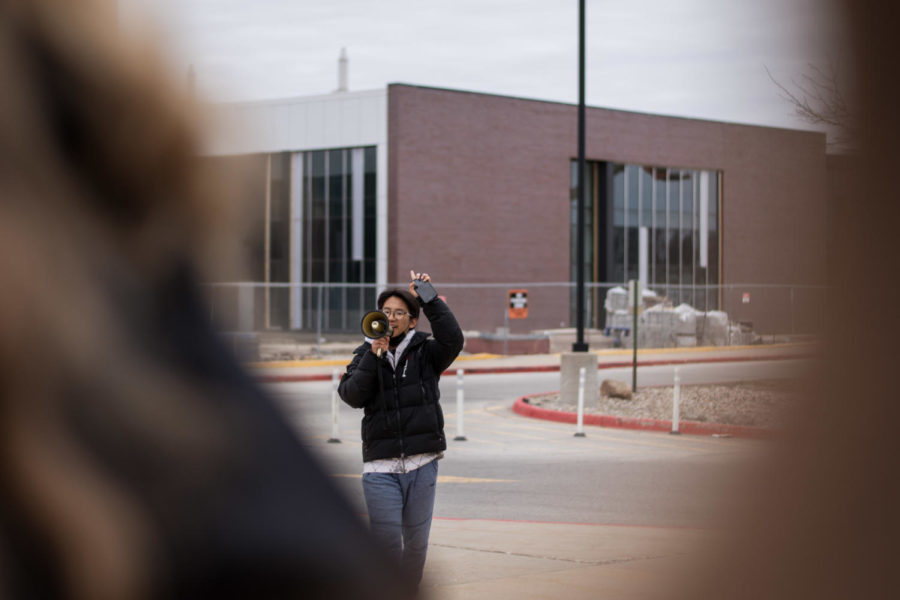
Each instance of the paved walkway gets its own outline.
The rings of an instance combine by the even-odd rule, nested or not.
[[[433,525],[423,591],[424,597],[437,600],[517,598],[522,600],[591,599],[655,600],[669,597],[692,577],[702,572],[703,552],[722,532],[689,528],[630,526],[590,523],[547,523],[543,522],[436,518]],[[812,345],[746,346],[742,347],[643,350],[638,353],[639,364],[656,364],[796,358],[816,354]],[[330,379],[334,371],[342,372],[351,355],[339,354],[320,360],[282,362],[250,365],[255,374],[264,379],[290,381]],[[484,373],[559,369],[560,354],[508,356],[485,355],[461,356],[451,368]],[[631,351],[597,351],[600,367],[631,363]]]
[[[611,525],[436,519],[433,523],[424,589],[428,597],[438,600],[495,600],[502,597],[529,600],[633,599],[652,600],[670,597],[673,583],[682,581],[686,574],[694,573],[703,551],[718,534],[709,530],[621,526]]]

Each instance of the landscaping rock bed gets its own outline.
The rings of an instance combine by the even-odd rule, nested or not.
[[[775,428],[783,421],[788,411],[796,402],[798,391],[796,382],[781,380],[768,380],[727,384],[701,385],[681,385],[680,390],[680,420],[707,423],[716,423],[767,428]],[[624,417],[671,420],[673,413],[673,386],[639,388],[630,400],[604,396],[598,389],[596,403],[585,402],[585,414],[597,414]],[[577,405],[563,402],[559,393],[549,393],[528,397],[529,404],[546,409],[567,412],[576,412]]]

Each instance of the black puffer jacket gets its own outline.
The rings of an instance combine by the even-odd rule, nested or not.
[[[358,347],[339,385],[339,394],[346,403],[355,408],[364,408],[362,427],[363,461],[406,456],[428,452],[438,452],[447,449],[443,428],[444,420],[439,401],[440,396],[438,382],[441,374],[455,359],[462,349],[464,341],[461,329],[452,313],[442,300],[436,299],[422,307],[432,327],[434,336],[416,331],[393,371],[387,359],[379,359],[370,351],[371,345],[367,342]],[[382,370],[382,394],[378,393],[378,369]]]

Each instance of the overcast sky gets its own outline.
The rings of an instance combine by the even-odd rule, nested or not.
[[[342,46],[348,51],[350,90],[374,89],[398,82],[576,103],[578,98],[577,59],[577,0],[118,0],[124,24],[157,29],[175,72],[183,78],[189,64],[194,66],[198,91],[207,99],[218,101],[266,99],[328,93],[337,88],[337,60]],[[838,20],[828,9],[832,0],[587,0],[587,104],[660,114],[809,129],[793,112],[765,70],[788,86],[812,65],[823,66],[829,61],[850,62],[839,40]]]

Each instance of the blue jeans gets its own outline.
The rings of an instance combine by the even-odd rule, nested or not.
[[[364,473],[362,480],[372,534],[396,557],[407,574],[416,585],[421,581],[426,556],[433,511],[438,468],[436,460],[408,473]]]

